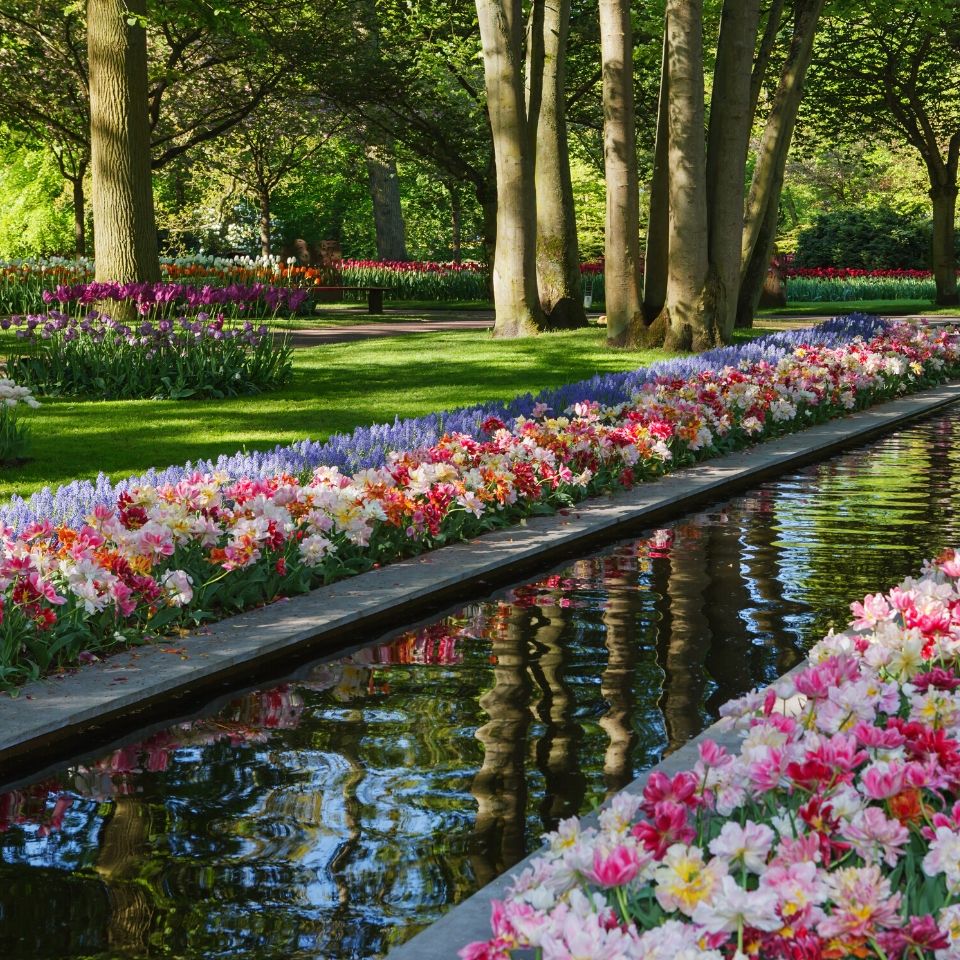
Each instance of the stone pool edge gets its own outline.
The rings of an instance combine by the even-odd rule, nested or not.
[[[960,400],[960,381],[892,401],[685,469],[615,495],[590,499],[561,514],[530,518],[526,522],[383,567],[259,609],[228,618],[192,635],[129,650],[64,676],[37,681],[22,687],[18,698],[0,697],[0,782],[43,767],[42,759],[74,742],[75,752],[85,747],[91,731],[98,727],[100,740],[108,744],[139,726],[135,715],[201,691],[213,699],[226,681],[239,685],[256,670],[298,653],[329,654],[417,620],[429,606],[435,612],[468,593],[508,583],[561,557],[627,535],[628,527],[650,524],[862,442]]]

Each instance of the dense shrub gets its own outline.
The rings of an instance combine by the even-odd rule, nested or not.
[[[867,269],[929,269],[931,256],[931,221],[920,216],[902,214],[885,206],[872,209],[852,209],[829,211],[819,215],[812,226],[799,234],[793,264],[798,267],[845,267]]]

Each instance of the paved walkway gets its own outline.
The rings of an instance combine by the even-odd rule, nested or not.
[[[493,310],[437,311],[435,316],[425,317],[417,313],[397,310],[384,315],[397,318],[338,326],[297,329],[286,332],[293,347],[312,347],[327,344],[345,343],[360,340],[441,331],[488,330],[493,329],[494,315]],[[812,325],[827,318],[826,316],[795,315],[757,318],[757,326],[776,329],[789,329]],[[888,318],[913,322],[926,321],[936,325],[956,322],[957,318],[940,316],[908,315]],[[593,314],[589,317],[595,321],[599,314]]]

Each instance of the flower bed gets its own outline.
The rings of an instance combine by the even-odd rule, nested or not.
[[[112,399],[158,398],[162,399],[213,398],[258,393],[284,385],[292,375],[292,351],[283,338],[274,337],[265,325],[255,329],[249,320],[241,326],[226,326],[222,316],[211,318],[202,312],[191,318],[148,320],[126,324],[93,310],[79,317],[52,310],[45,316],[26,316],[0,320],[0,328],[16,330],[17,345],[6,361],[7,374],[47,396],[78,396]]]
[[[725,705],[721,724],[740,732],[742,747],[734,754],[709,739],[700,744],[696,766],[671,777],[654,771],[641,794],[620,793],[600,815],[597,829],[570,818],[546,837],[547,849],[515,880],[505,900],[493,904],[492,937],[461,949],[463,960],[507,960],[517,948],[533,947],[542,960],[576,957],[580,960],[651,960],[748,958],[928,958],[954,960],[960,956],[960,559],[952,549],[924,566],[922,577],[852,604],[851,632],[827,636],[814,647],[807,664],[772,686]]]
[[[910,299],[933,300],[936,294],[935,282],[930,271],[900,269],[870,270],[847,268],[789,268],[785,271],[787,300],[795,302],[818,302],[889,299],[893,300]]]
[[[591,494],[640,482],[681,466],[799,428],[960,373],[960,336],[952,330],[918,329],[902,324],[872,338],[835,347],[801,346],[772,363],[764,359],[683,376],[652,376],[625,402],[607,403],[598,389],[556,416],[542,399],[510,423],[491,413],[470,433],[447,429],[433,444],[391,451],[380,465],[359,469],[350,476],[334,466],[256,476],[184,471],[175,482],[130,483],[119,495],[93,506],[78,522],[56,524],[48,517],[4,530],[0,572],[3,617],[0,623],[0,682],[6,686],[76,661],[80,655],[142,640],[177,626],[197,624],[488,530],[536,513],[548,513]]]
[[[41,296],[45,304],[57,304],[61,307],[74,306],[83,309],[110,301],[131,305],[138,315],[155,319],[171,319],[186,312],[205,311],[212,307],[234,318],[245,315],[261,317],[267,314],[275,317],[281,310],[294,314],[307,298],[307,291],[292,287],[260,284],[244,285],[233,283],[224,286],[196,285],[168,282],[146,283],[87,282],[69,286],[59,285],[53,291],[45,290]]]
[[[580,382],[517,397],[507,403],[486,403],[385,424],[359,427],[349,434],[334,434],[325,442],[305,440],[264,451],[247,452],[158,469],[114,482],[103,473],[94,481],[75,481],[52,490],[46,487],[25,500],[15,495],[7,506],[0,506],[0,523],[17,531],[46,520],[80,526],[95,507],[113,505],[119,495],[134,486],[175,484],[194,473],[216,473],[232,478],[265,478],[284,473],[302,475],[320,466],[333,467],[344,473],[383,466],[392,452],[430,447],[449,431],[477,435],[482,423],[491,415],[506,420],[529,415],[539,403],[558,411],[589,397],[606,406],[626,402],[636,392],[661,377],[690,378],[729,365],[764,363],[775,364],[802,343],[832,348],[859,337],[872,337],[887,328],[887,322],[860,314],[824,322],[810,329],[769,334],[739,345],[718,348],[698,355],[660,362],[628,372],[598,375]]]

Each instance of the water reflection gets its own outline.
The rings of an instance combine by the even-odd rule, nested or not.
[[[380,955],[524,856],[545,826],[591,807],[704,727],[724,701],[788,669],[830,624],[844,622],[849,600],[914,571],[922,558],[960,539],[953,511],[959,474],[958,418],[944,415],[860,451],[783,479],[511,591],[507,598],[474,604],[434,625],[314,668],[308,678],[240,698],[219,714],[163,733],[0,798],[0,956],[7,958],[348,958]]]

